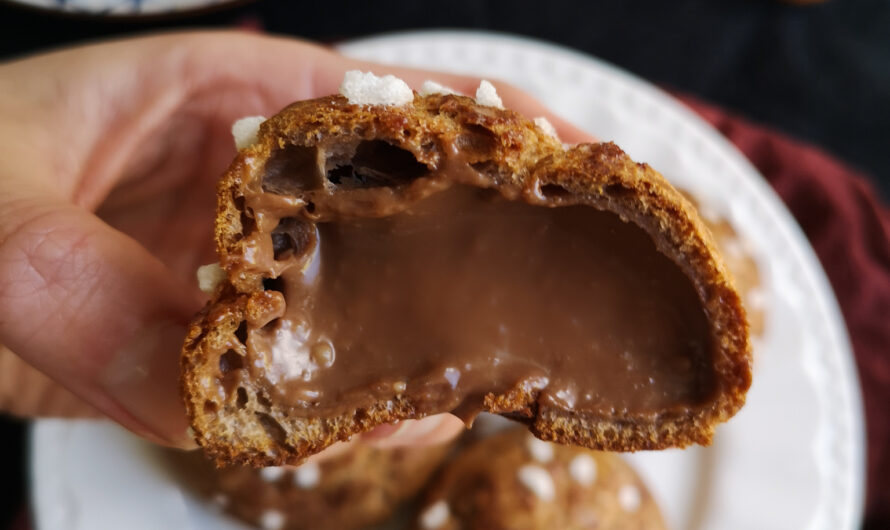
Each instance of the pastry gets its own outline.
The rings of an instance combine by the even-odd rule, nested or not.
[[[751,378],[748,327],[740,299],[713,241],[691,204],[648,165],[636,163],[612,142],[564,147],[546,126],[504,109],[492,87],[483,83],[475,98],[426,90],[414,94],[401,80],[350,73],[341,94],[292,104],[271,118],[238,123],[239,153],[219,184],[215,239],[220,262],[201,273],[213,298],[193,321],[182,351],[182,388],[197,443],[219,462],[264,466],[296,463],[336,442],[395,420],[452,412],[470,424],[479,411],[491,411],[522,422],[541,439],[605,450],[628,451],[710,443],[715,425],[730,418],[743,404]]]
[[[257,469],[241,466],[218,468],[200,452],[167,452],[175,471],[187,486],[216,508],[265,530],[347,530],[361,528],[387,520],[403,502],[414,497],[448,454],[450,445],[392,449],[376,449],[365,444],[357,444],[348,450],[319,462],[311,461],[298,467],[269,467]]]
[[[434,481],[416,517],[414,528],[421,530],[662,530],[665,526],[657,505],[638,475],[617,454],[598,452],[541,441],[522,429],[512,429],[476,442],[456,457]]]

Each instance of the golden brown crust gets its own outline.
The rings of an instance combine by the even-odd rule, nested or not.
[[[434,168],[443,158],[443,145],[458,145],[464,156],[486,172],[494,186],[522,191],[530,202],[546,205],[582,204],[613,212],[639,225],[652,236],[660,251],[674,260],[692,280],[707,315],[715,342],[713,363],[720,391],[705,408],[629,418],[587,417],[537,403],[535,391],[521,388],[484,398],[487,409],[527,423],[530,430],[543,439],[604,450],[627,451],[685,446],[694,443],[709,444],[716,424],[730,418],[743,404],[751,376],[751,357],[745,313],[712,238],[690,203],[648,165],[635,163],[613,143],[583,144],[564,150],[560,143],[514,112],[476,105],[471,98],[437,95],[417,98],[404,107],[356,106],[337,96],[295,103],[261,125],[258,143],[241,151],[219,184],[215,239],[221,263],[230,280],[220,286],[209,305],[193,320],[182,354],[182,394],[199,444],[220,463],[235,462],[256,465],[295,463],[333,443],[385,423],[416,415],[411,399],[399,398],[331,418],[298,418],[272,403],[261,388],[248,388],[243,397],[221,391],[215,380],[221,356],[230,348],[244,348],[237,336],[238,326],[263,304],[263,271],[234,267],[252,223],[244,211],[244,185],[256,181],[273,150],[289,145],[328,145],[338,142],[379,139],[411,152],[420,162]]]

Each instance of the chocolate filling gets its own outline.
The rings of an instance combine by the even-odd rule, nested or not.
[[[248,326],[246,365],[253,375],[267,378],[269,393],[298,416],[336,415],[399,397],[409,398],[420,414],[453,411],[470,421],[482,407],[484,396],[520,388],[537,393],[539,402],[596,416],[636,416],[689,407],[707,401],[716,391],[711,360],[713,346],[705,313],[691,281],[675,263],[658,251],[647,232],[609,212],[574,204],[565,188],[550,185],[538,190],[532,205],[529,194],[505,187],[494,188],[484,162],[453,155],[434,169],[419,163],[411,153],[378,140],[360,142],[345,149],[285,148],[268,162],[264,183],[253,186],[245,201],[260,228],[247,239],[242,266],[268,272],[264,287],[278,298],[266,318]]]

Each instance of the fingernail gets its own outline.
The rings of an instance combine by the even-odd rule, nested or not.
[[[107,396],[123,409],[120,418],[113,413],[112,418],[139,434],[145,431],[169,445],[186,448],[195,446],[195,442],[188,432],[188,423],[179,388],[179,365],[180,349],[187,329],[181,324],[167,321],[143,328],[125,346],[121,348],[102,373],[100,383]]]
[[[381,432],[376,432],[373,439],[377,439],[391,441],[401,441],[407,439],[418,440],[431,433],[441,426],[443,421],[448,417],[444,414],[438,414],[418,420],[403,420],[396,425],[388,426],[393,428],[389,433]]]
[[[365,440],[373,440],[391,437],[401,430],[402,430],[414,420],[402,420],[396,423],[378,425],[371,430],[362,434],[361,437]]]
[[[419,439],[426,435],[431,433],[439,428],[448,417],[446,414],[438,414],[433,416],[427,417],[415,422],[411,429],[410,435],[417,439]]]
[[[337,442],[328,447],[321,452],[311,456],[306,459],[305,463],[319,463],[329,459],[337,457],[351,448],[354,442],[351,440],[349,441],[342,442]]]
[[[402,439],[408,437],[413,437],[414,430],[419,422],[418,420],[409,419],[400,421],[397,425],[394,425],[395,429],[393,430],[385,437],[391,440],[398,439]]]

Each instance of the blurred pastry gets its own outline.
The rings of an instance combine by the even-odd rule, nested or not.
[[[704,204],[687,191],[680,190],[697,208],[701,217],[712,234],[727,267],[734,278],[736,287],[741,297],[746,310],[752,336],[758,337],[763,335],[765,322],[765,294],[757,264],[753,256],[753,250],[749,241],[739,234],[728,220],[718,212]]]
[[[250,524],[265,530],[345,530],[361,528],[384,521],[394,513],[402,502],[415,496],[447,455],[450,445],[384,450],[361,444],[356,444],[347,450],[320,462],[311,461],[297,467],[270,467],[258,469],[236,466],[219,469],[200,452],[170,453],[176,472],[189,487],[214,506]]]
[[[430,489],[415,521],[415,529],[424,530],[661,530],[665,527],[657,505],[639,477],[628,464],[617,455],[543,442],[522,429],[511,429],[475,442],[445,467]]]

